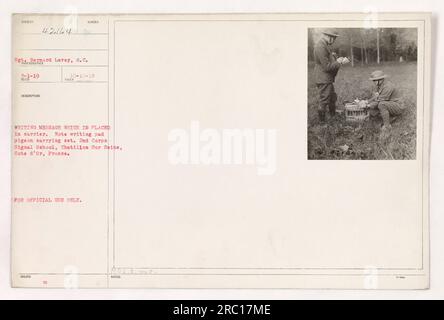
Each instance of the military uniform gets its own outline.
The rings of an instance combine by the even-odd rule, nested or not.
[[[321,120],[325,115],[327,107],[331,115],[335,115],[337,97],[333,83],[341,64],[336,61],[336,58],[332,52],[326,40],[322,38],[316,44],[314,50],[315,69],[314,69],[315,79],[318,91],[319,99],[319,105],[318,110]]]
[[[373,116],[380,114],[382,118],[385,125],[390,125],[390,116],[397,116],[404,112],[405,107],[402,102],[398,91],[393,84],[384,80],[379,86],[375,86],[375,90],[371,99],[369,100],[370,112]],[[369,78],[372,80],[380,80],[386,77],[381,71],[376,71],[376,77]]]

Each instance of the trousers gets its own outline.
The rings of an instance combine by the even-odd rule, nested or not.
[[[326,83],[324,84],[317,84],[318,93],[319,97],[319,102],[318,111],[324,113],[325,113],[328,109],[331,114],[334,114],[336,109],[337,93],[336,95],[335,89],[333,83]]]
[[[405,108],[402,104],[396,101],[379,101],[378,104],[377,108],[373,109],[372,113],[370,114],[375,115],[380,114],[383,120],[383,123],[386,125],[390,124],[390,116],[396,116],[402,114]]]

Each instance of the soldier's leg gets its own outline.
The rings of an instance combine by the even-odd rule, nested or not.
[[[384,126],[390,126],[390,116],[399,116],[404,110],[403,106],[397,102],[393,101],[383,101],[379,102],[378,107],[379,110],[383,120]]]
[[[330,95],[329,84],[317,84],[319,101],[318,110],[319,120],[321,121],[325,121],[325,113],[330,101]]]
[[[404,112],[405,108],[401,103],[393,101],[386,101],[385,103],[391,117],[392,116],[398,116],[402,114]]]
[[[332,116],[332,117],[336,115],[336,109],[337,95],[335,91],[335,89],[333,84],[330,84],[330,93],[329,110],[330,116]]]
[[[378,109],[383,120],[383,125],[385,126],[389,126],[390,124],[390,115],[388,110],[387,105],[384,101],[382,101],[378,103]]]

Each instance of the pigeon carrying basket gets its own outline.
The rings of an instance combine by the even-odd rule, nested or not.
[[[345,104],[345,113],[346,121],[355,122],[362,122],[368,119],[369,117],[369,110],[367,106],[368,105],[367,101],[362,101],[356,102],[357,101],[354,102]]]

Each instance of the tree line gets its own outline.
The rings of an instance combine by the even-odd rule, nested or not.
[[[375,64],[394,61],[398,62],[413,61],[417,60],[417,28],[376,28],[372,29],[356,28],[341,28],[334,30],[340,35],[331,48],[340,56],[345,56],[349,58],[352,66],[358,65]],[[308,55],[309,61],[314,61],[313,51],[315,43],[319,40],[322,35],[322,29],[308,29]]]

